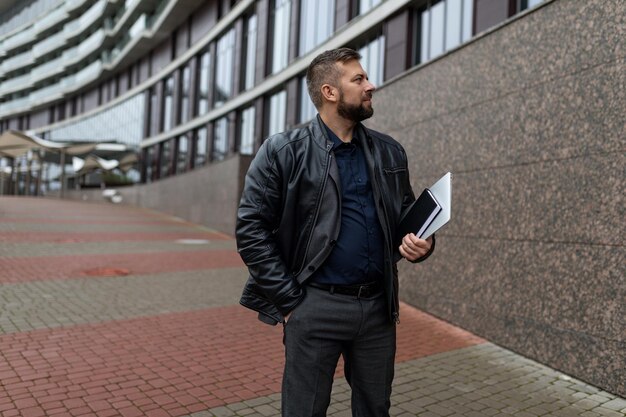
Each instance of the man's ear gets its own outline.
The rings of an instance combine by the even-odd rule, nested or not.
[[[321,88],[321,92],[326,101],[333,102],[337,102],[339,98],[339,93],[338,89],[334,87],[329,84],[323,84]]]

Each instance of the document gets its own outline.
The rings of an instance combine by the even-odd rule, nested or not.
[[[415,200],[402,217],[398,228],[399,240],[409,233],[414,233],[417,237],[422,238],[425,232],[432,222],[442,210],[441,206],[429,189],[424,189],[420,196]]]
[[[422,239],[426,239],[446,224],[451,219],[451,184],[452,174],[448,172],[432,186],[424,190],[411,206],[405,212],[402,216],[398,229],[397,239],[400,245],[403,237],[409,233],[414,233]]]

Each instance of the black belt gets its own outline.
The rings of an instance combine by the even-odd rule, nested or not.
[[[311,282],[307,284],[314,288],[321,289],[333,293],[345,295],[355,296],[358,298],[362,297],[367,298],[379,294],[382,290],[382,286],[380,282],[374,282],[362,284],[348,285],[343,285],[323,284]]]

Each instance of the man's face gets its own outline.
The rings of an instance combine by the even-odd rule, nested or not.
[[[346,119],[357,122],[367,119],[373,115],[372,96],[375,86],[368,81],[366,73],[360,64],[358,60],[351,60],[345,63],[336,63],[342,71],[342,76],[339,83],[339,98],[337,108],[339,115]]]

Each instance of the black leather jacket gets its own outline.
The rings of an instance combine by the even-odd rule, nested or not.
[[[236,234],[238,250],[250,273],[240,301],[242,305],[258,312],[261,321],[271,324],[282,322],[284,318],[304,297],[306,281],[328,256],[339,235],[341,214],[341,195],[339,175],[331,144],[319,115],[307,126],[271,136],[262,145],[248,170],[238,212]],[[410,185],[406,154],[401,145],[390,137],[364,127],[359,123],[355,129],[361,140],[369,169],[378,216],[384,235],[384,286],[388,302],[390,319],[397,321],[399,308],[397,267],[396,263],[401,257],[394,243],[396,226],[402,212],[415,198]],[[417,261],[425,260],[434,248],[434,240],[431,251]]]

